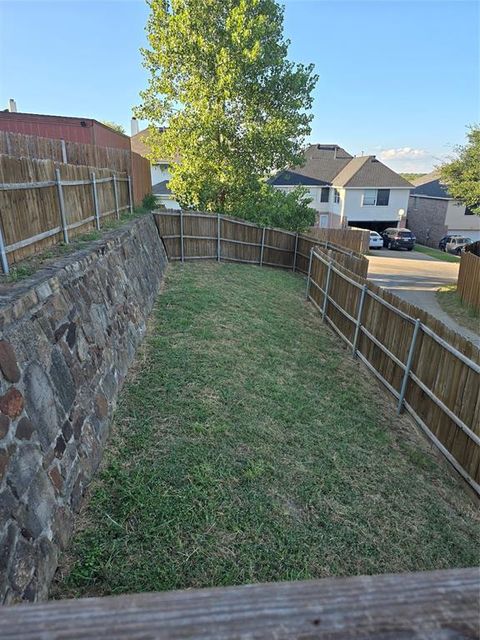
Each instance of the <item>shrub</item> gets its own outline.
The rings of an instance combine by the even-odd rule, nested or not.
[[[156,206],[156,198],[154,194],[150,193],[145,195],[142,201],[142,207],[148,210],[153,210]]]

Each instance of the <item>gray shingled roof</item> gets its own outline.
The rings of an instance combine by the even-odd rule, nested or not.
[[[164,180],[152,186],[152,193],[155,195],[171,195],[171,192],[172,193],[168,187],[168,180]]]
[[[335,178],[333,182],[334,186],[349,187],[365,187],[384,188],[407,187],[413,187],[408,181],[373,156],[361,156],[352,159],[349,163]]]
[[[281,172],[269,181],[272,185],[282,186],[293,185],[331,185],[343,187],[368,187],[379,188],[412,187],[410,183],[373,156],[363,156],[354,158],[342,148],[337,145],[311,145],[305,152],[305,162],[303,166],[288,169]]]
[[[451,198],[446,187],[440,181],[439,171],[434,171],[424,176],[420,177],[413,182],[414,188],[411,195],[422,195],[437,198]]]

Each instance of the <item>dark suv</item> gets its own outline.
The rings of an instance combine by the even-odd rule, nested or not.
[[[403,248],[411,251],[414,247],[416,238],[411,231],[407,229],[387,228],[382,232],[383,246],[389,249],[398,249]]]

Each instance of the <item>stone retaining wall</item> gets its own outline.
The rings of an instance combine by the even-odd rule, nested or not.
[[[148,215],[106,235],[87,249],[65,258],[21,283],[0,289],[0,603],[45,599],[56,567],[59,551],[65,547],[71,535],[74,513],[79,507],[85,488],[99,464],[119,390],[145,331],[146,322],[160,287],[167,259],[152,216]]]

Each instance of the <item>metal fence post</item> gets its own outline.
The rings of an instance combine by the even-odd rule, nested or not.
[[[357,320],[355,330],[354,338],[352,346],[352,351],[354,358],[356,354],[359,335],[362,322],[362,315],[368,287],[365,283],[362,288],[358,306],[357,315]]]
[[[132,190],[131,178],[132,177],[128,176],[128,188],[129,202],[129,206],[130,214],[133,214],[133,209]]]
[[[115,209],[116,218],[119,219],[120,217],[118,202],[118,198],[117,185],[116,176],[114,173],[112,177],[114,195]]]
[[[181,248],[180,246],[181,252],[181,261],[183,264],[184,260],[184,238],[183,217],[183,210],[180,210],[180,242]]]
[[[2,231],[0,226],[0,257],[4,275],[8,275],[9,271],[8,259],[7,258],[4,241]]]
[[[327,309],[329,292],[331,275],[332,261],[329,261],[328,265],[326,281],[324,293],[324,297],[322,311],[322,321],[326,320],[325,319]]]
[[[312,246],[310,251],[309,264],[308,270],[307,281],[306,293],[305,297],[308,301],[309,295],[310,285],[311,273],[313,254],[313,246]]]
[[[93,192],[94,208],[95,212],[96,226],[99,231],[100,229],[100,221],[98,201],[97,194],[96,181],[95,172],[92,172],[91,175],[92,184]]]
[[[397,410],[398,416],[402,411],[409,377],[413,361],[417,338],[421,324],[420,319],[416,319],[411,342],[410,345],[406,364],[400,392]]]
[[[296,267],[297,252],[298,246],[298,241],[299,235],[300,234],[296,233],[295,242],[294,252],[293,263],[293,269],[292,269],[295,273]]]
[[[260,257],[260,266],[264,265],[263,264],[264,247],[265,239],[265,227],[263,227],[262,232],[261,248]]]
[[[63,163],[67,164],[67,157],[66,144],[64,139],[61,139],[62,160]]]
[[[217,261],[220,262],[221,260],[221,219],[220,214],[217,214]]]
[[[60,213],[63,236],[65,244],[69,244],[68,229],[66,219],[66,215],[64,197],[62,184],[60,175],[60,171],[57,167],[55,170],[57,189],[59,204]]]

